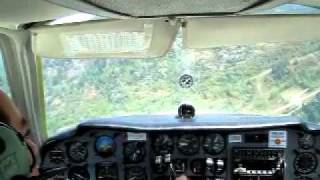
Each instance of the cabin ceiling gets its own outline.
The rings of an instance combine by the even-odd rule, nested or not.
[[[39,0],[0,0],[0,28],[16,29],[23,24],[28,24],[34,22],[38,22],[54,20],[66,16],[82,12],[91,14],[105,18],[122,19],[147,17],[170,16],[178,15],[183,16],[219,14],[231,14],[245,12],[249,10],[261,10],[262,7],[268,8],[278,6],[287,3],[296,3],[316,7],[320,7],[320,0],[120,0]]]
[[[50,20],[56,19],[62,17],[78,13],[78,11],[66,8],[41,0],[0,0],[0,27],[11,29],[16,29],[19,25],[28,23],[45,21]]]

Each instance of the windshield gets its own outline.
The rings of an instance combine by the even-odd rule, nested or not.
[[[183,49],[182,40],[178,37],[171,50],[164,56],[159,58],[139,59],[89,59],[73,60],[43,58],[45,94],[48,134],[52,135],[62,128],[77,124],[84,119],[106,116],[112,116],[138,114],[158,114],[167,113],[176,114],[178,106],[183,102],[191,103],[196,109],[196,113],[242,113],[272,115],[281,115],[285,114],[298,115],[306,120],[316,122],[319,116],[320,68],[320,42],[263,43],[252,45],[227,46],[201,50],[189,49]]]

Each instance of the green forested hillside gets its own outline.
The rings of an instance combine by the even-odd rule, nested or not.
[[[320,90],[320,42],[278,43],[266,43],[253,45],[220,47],[202,50],[182,49],[182,41],[178,38],[171,51],[167,53],[164,57],[151,59],[102,59],[78,60],[44,59],[44,73],[48,131],[50,136],[60,128],[64,128],[77,123],[83,119],[105,116],[136,114],[174,113],[181,102],[189,102],[194,105],[198,113],[209,112],[240,113],[271,114],[289,114],[298,115],[305,120],[320,121],[318,100],[320,100],[319,94]],[[190,89],[180,88],[179,83],[179,77],[184,74],[191,74],[194,78],[194,84]]]

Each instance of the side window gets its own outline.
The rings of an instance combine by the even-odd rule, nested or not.
[[[10,92],[9,85],[7,79],[7,77],[4,63],[4,59],[3,55],[1,51],[1,48],[0,50],[0,89],[6,93],[6,94],[10,96]]]

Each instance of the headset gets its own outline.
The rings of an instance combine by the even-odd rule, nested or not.
[[[0,180],[8,180],[15,179],[19,177],[27,177],[36,163],[36,159],[34,154],[29,145],[24,141],[24,136],[9,125],[4,123],[0,122]],[[30,166],[30,153],[32,157],[32,162]]]

